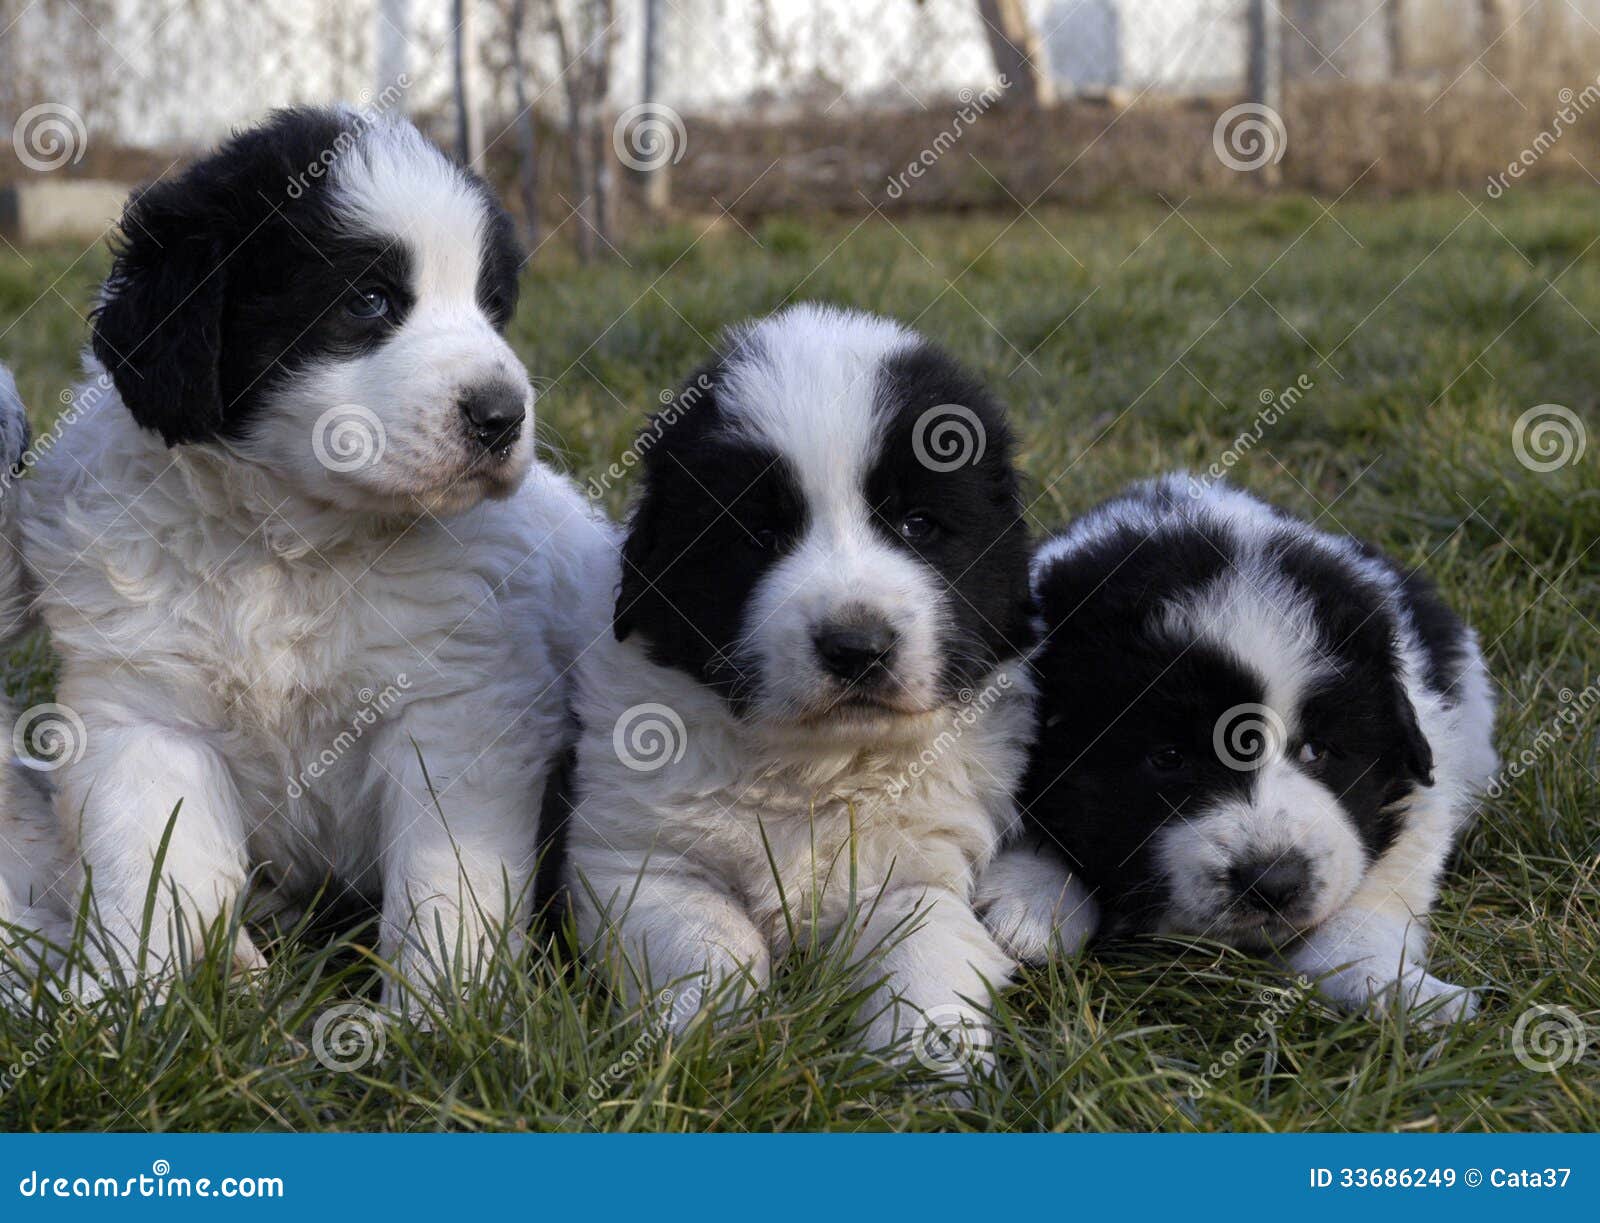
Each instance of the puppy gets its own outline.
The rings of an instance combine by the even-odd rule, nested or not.
[[[583,580],[612,545],[574,487],[533,463],[533,390],[503,331],[515,308],[520,257],[507,219],[482,181],[453,164],[406,123],[337,110],[290,110],[236,137],[177,177],[131,198],[93,324],[92,354],[61,436],[27,482],[26,549],[61,664],[58,698],[86,728],[79,751],[59,770],[59,817],[106,928],[105,957],[132,957],[153,865],[169,819],[175,819],[150,935],[149,963],[167,965],[258,878],[263,898],[286,904],[328,885],[382,903],[382,951],[400,970],[388,991],[470,979],[502,922],[519,930],[537,838],[535,817],[551,758],[567,741],[565,672],[582,643],[574,619]],[[234,950],[241,965],[260,962],[247,936]]]
[[[1174,475],[1140,485],[1090,512],[1036,551],[1031,576],[1044,636],[1031,659],[1040,688],[1039,725],[1023,797],[1036,842],[1006,850],[983,882],[986,919],[1001,943],[1026,960],[1078,946],[1091,932],[1178,931],[1284,951],[1295,970],[1318,979],[1328,998],[1350,1006],[1433,1003],[1444,1018],[1471,1011],[1471,997],[1425,972],[1426,925],[1447,858],[1495,764],[1492,691],[1475,635],[1441,601],[1431,585],[1358,540],[1324,533],[1235,489]]]
[[[566,868],[580,935],[590,954],[621,971],[636,992],[687,982],[696,1006],[675,1005],[672,1020],[686,1024],[698,1006],[768,982],[774,964],[799,938],[840,936],[886,980],[867,1038],[880,1048],[911,1034],[976,1046],[977,1008],[1013,967],[976,919],[969,899],[976,876],[1016,820],[1012,791],[1022,772],[1033,697],[1018,655],[1027,635],[1027,552],[1010,436],[1000,407],[950,358],[888,319],[803,304],[727,334],[714,361],[687,384],[641,436],[642,488],[615,573],[614,635],[580,659],[576,708],[582,725]]]
[[[61,841],[51,816],[45,774],[55,760],[51,752],[66,731],[48,705],[31,709],[21,722],[8,702],[0,697],[0,727],[12,734],[8,749],[19,746],[25,754],[0,766],[0,948],[17,949],[30,933],[59,937],[65,913],[58,897],[52,898],[49,889],[62,875]],[[30,444],[28,420],[10,371],[0,365],[0,645],[9,643],[30,624],[30,592],[19,545],[16,478]]]

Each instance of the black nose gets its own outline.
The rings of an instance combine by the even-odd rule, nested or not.
[[[897,635],[893,628],[882,620],[842,624],[824,624],[813,634],[813,641],[816,652],[826,670],[836,677],[851,682],[856,682],[868,677],[874,668],[886,664],[897,643]]]
[[[1306,891],[1310,880],[1309,864],[1303,856],[1293,851],[1279,855],[1249,859],[1229,869],[1229,880],[1239,900],[1247,906],[1263,912],[1281,915],[1293,909]]]
[[[510,383],[496,382],[473,387],[462,396],[459,405],[471,437],[486,448],[495,449],[511,446],[518,438],[525,413],[525,390]]]

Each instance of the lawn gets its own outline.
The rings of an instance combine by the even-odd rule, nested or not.
[[[1450,874],[1436,919],[1435,974],[1484,990],[1481,1017],[1444,1033],[1331,1011],[1261,962],[1218,946],[1149,938],[1103,947],[1082,961],[1029,974],[998,1004],[1000,1075],[963,1099],[852,1044],[862,998],[822,947],[788,965],[773,996],[725,1027],[670,1040],[624,1015],[584,971],[537,950],[504,969],[503,989],[439,1017],[432,1031],[389,1025],[382,1046],[328,1044],[341,1013],[372,991],[364,932],[283,942],[267,974],[238,986],[207,964],[157,1008],[128,995],[0,1017],[0,1129],[440,1129],[1568,1130],[1600,1128],[1600,777],[1595,684],[1600,683],[1600,265],[1593,192],[1521,193],[1480,206],[1460,195],[1325,204],[1298,197],[1207,203],[1126,202],[1099,210],[855,220],[786,220],[667,230],[624,247],[625,259],[589,269],[542,253],[529,269],[513,340],[544,389],[539,430],[553,461],[587,480],[620,456],[646,410],[703,357],[718,327],[800,297],[848,303],[912,321],[992,379],[1015,413],[1034,527],[1047,531],[1133,478],[1180,465],[1205,468],[1233,452],[1237,481],[1330,527],[1362,534],[1427,570],[1482,634],[1501,700],[1501,752],[1532,761],[1481,814]],[[0,255],[0,357],[13,365],[42,430],[71,378],[103,252]],[[1585,453],[1553,469],[1517,438],[1519,417],[1540,404],[1564,405],[1587,424]],[[49,697],[48,652],[35,639],[7,659],[6,687],[21,707]],[[1294,385],[1303,393],[1246,447],[1264,403]],[[1583,1057],[1540,1037],[1548,1025],[1589,1039]],[[616,513],[627,489],[604,494]]]

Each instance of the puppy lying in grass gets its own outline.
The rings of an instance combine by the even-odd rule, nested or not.
[[[1453,846],[1495,764],[1492,692],[1475,634],[1444,605],[1431,585],[1358,540],[1322,532],[1238,490],[1172,475],[1136,486],[1088,513],[1035,552],[1031,579],[1044,634],[1031,659],[1040,689],[1039,724],[1023,796],[1030,836],[996,860],[979,889],[986,922],[1001,943],[1025,961],[1076,949],[1094,932],[1167,931],[1209,936],[1249,948],[1279,950],[1332,1001],[1353,1007],[1431,1004],[1442,1019],[1472,1013],[1473,997],[1425,971],[1426,921]]]

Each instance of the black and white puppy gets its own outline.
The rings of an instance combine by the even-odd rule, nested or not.
[[[575,488],[533,462],[533,389],[503,332],[516,304],[519,257],[508,220],[482,181],[452,163],[407,123],[339,110],[293,110],[237,136],[178,176],[131,198],[95,320],[87,377],[25,489],[26,557],[42,579],[41,607],[62,661],[57,700],[81,721],[82,735],[57,772],[61,829],[91,882],[109,957],[132,956],[162,832],[177,812],[151,932],[151,964],[163,965],[238,898],[252,875],[278,899],[348,887],[383,906],[382,949],[417,986],[472,974],[503,919],[520,928],[548,762],[567,742],[565,671],[579,648],[579,586],[612,546]],[[237,960],[255,964],[259,953],[241,937]]]
[[[60,939],[67,915],[64,898],[50,893],[49,886],[63,871],[62,841],[52,819],[44,775],[27,767],[24,760],[9,758],[0,763],[0,949],[18,948],[32,933]],[[20,549],[17,476],[29,452],[30,438],[27,416],[10,372],[0,364],[0,644],[8,643],[30,625],[30,588]],[[0,695],[0,725],[13,728],[13,744],[26,750],[62,729],[50,705],[33,707],[19,723],[9,703]]]
[[[1360,541],[1320,531],[1240,491],[1173,475],[1138,486],[1093,510],[1037,550],[1031,575],[1044,635],[1032,658],[1040,690],[1038,733],[1023,803],[1037,838],[1003,853],[982,884],[986,919],[1002,943],[1027,960],[1079,946],[1090,933],[1156,930],[1206,935],[1251,948],[1279,948],[1334,1001],[1353,1006],[1442,1002],[1437,1015],[1469,1011],[1472,997],[1425,972],[1426,922],[1453,844],[1494,768],[1492,691],[1475,635],[1441,601],[1431,585]]]
[[[686,384],[641,437],[643,483],[616,572],[613,637],[580,659],[577,710],[582,724],[567,872],[584,947],[639,992],[687,983],[700,1001],[733,977],[760,987],[796,937],[843,935],[887,980],[868,1038],[880,1048],[903,1036],[979,1023],[977,1009],[1013,969],[971,910],[974,879],[1016,821],[1013,792],[1023,767],[1033,699],[1019,655],[1027,633],[1027,550],[1010,435],[1000,407],[967,373],[917,335],[887,319],[804,304],[728,333],[715,360]],[[677,1005],[673,1018],[686,1023],[696,1009]]]

